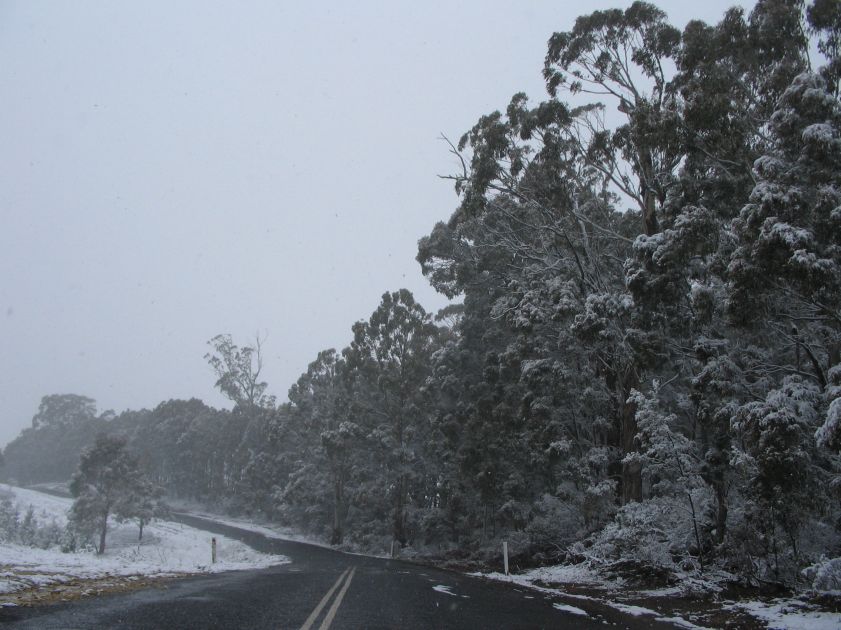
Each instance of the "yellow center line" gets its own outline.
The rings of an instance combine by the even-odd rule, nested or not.
[[[321,612],[324,607],[332,596],[334,592],[345,577],[350,569],[348,567],[340,576],[330,589],[321,600],[317,606],[306,620],[304,624],[301,628],[301,630],[309,630]]]
[[[319,630],[328,630],[333,620],[345,594],[355,573],[356,567],[354,567],[348,577],[330,609],[329,610],[322,623]]]

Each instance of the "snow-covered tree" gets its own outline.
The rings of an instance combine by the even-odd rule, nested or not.
[[[423,407],[424,385],[430,370],[430,359],[437,346],[438,329],[429,316],[407,289],[383,294],[381,303],[368,320],[357,322],[353,327],[354,339],[343,354],[352,388],[351,408],[357,424],[362,427],[369,450],[364,461],[357,459],[357,466],[369,480],[366,494],[373,512],[389,514],[392,539],[405,546],[413,537],[410,511],[418,504],[423,505],[430,499],[431,488],[427,465],[434,455],[434,446],[430,442],[430,424]],[[333,433],[323,435],[327,447],[332,448],[340,436]]]
[[[770,390],[764,400],[749,402],[738,409],[732,421],[734,432],[739,438],[734,450],[734,457],[748,484],[746,496],[746,529],[748,536],[753,536],[770,573],[776,581],[788,581],[797,573],[801,531],[810,518],[820,507],[825,496],[818,481],[820,477],[815,455],[814,439],[820,403],[820,390],[816,385],[797,376],[785,378],[781,388]]]
[[[119,519],[135,516],[141,508],[141,487],[148,487],[138,466],[137,459],[128,451],[126,438],[100,435],[93,446],[83,452],[78,469],[71,480],[70,491],[75,499],[70,514],[70,521],[76,530],[86,536],[99,535],[97,551],[100,555],[105,552],[108,520],[112,515]]]
[[[206,354],[205,358],[214,371],[217,377],[216,385],[222,393],[235,403],[248,408],[274,406],[274,399],[266,393],[269,384],[260,380],[263,369],[263,352],[262,345],[264,340],[257,336],[253,345],[240,347],[235,344],[230,335],[221,334],[207,342],[214,350]]]

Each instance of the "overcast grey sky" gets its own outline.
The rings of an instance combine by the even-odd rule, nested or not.
[[[407,287],[432,312],[446,303],[429,288],[414,260],[417,240],[452,212],[456,200],[450,184],[435,177],[455,168],[439,133],[457,138],[483,114],[506,106],[511,95],[524,90],[536,101],[544,96],[540,72],[550,32],[570,28],[577,14],[629,2],[104,2],[1,1],[0,17],[0,446],[28,426],[43,394],[78,393],[97,399],[100,410],[152,407],[164,399],[198,397],[218,406],[225,402],[213,389],[214,377],[203,358],[208,338],[227,332],[243,344],[257,332],[268,333],[265,376],[280,399],[321,348],[346,346],[353,321],[370,316],[384,291]],[[688,10],[685,2],[659,2],[679,27],[691,16],[714,22],[733,1],[708,0]]]

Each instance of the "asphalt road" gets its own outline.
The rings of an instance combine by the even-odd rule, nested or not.
[[[560,601],[550,595],[514,586],[398,561],[352,555],[310,545],[267,538],[259,534],[191,517],[182,517],[185,523],[238,539],[262,551],[286,555],[292,563],[262,570],[232,572],[168,581],[165,587],[97,597],[81,601],[32,608],[0,609],[0,627],[62,630],[115,628],[138,629],[283,629],[324,630],[396,628],[407,630],[487,628],[561,628],[590,629],[610,627],[638,628],[654,626],[605,608],[586,617],[559,610],[552,605]]]

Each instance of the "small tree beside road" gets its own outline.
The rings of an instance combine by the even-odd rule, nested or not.
[[[70,513],[71,524],[83,536],[92,537],[99,533],[98,555],[105,553],[108,518],[112,515],[119,520],[138,518],[142,534],[142,528],[155,514],[160,493],[141,471],[137,459],[128,451],[126,439],[117,436],[100,435],[93,446],[83,452],[79,467],[72,479],[70,489],[75,500]]]
[[[133,485],[130,491],[130,496],[119,504],[120,512],[115,512],[115,516],[120,520],[135,519],[138,525],[139,531],[138,540],[142,542],[144,527],[156,518],[165,517],[169,512],[169,507],[163,500],[163,489],[155,484],[144,475],[141,475]]]

